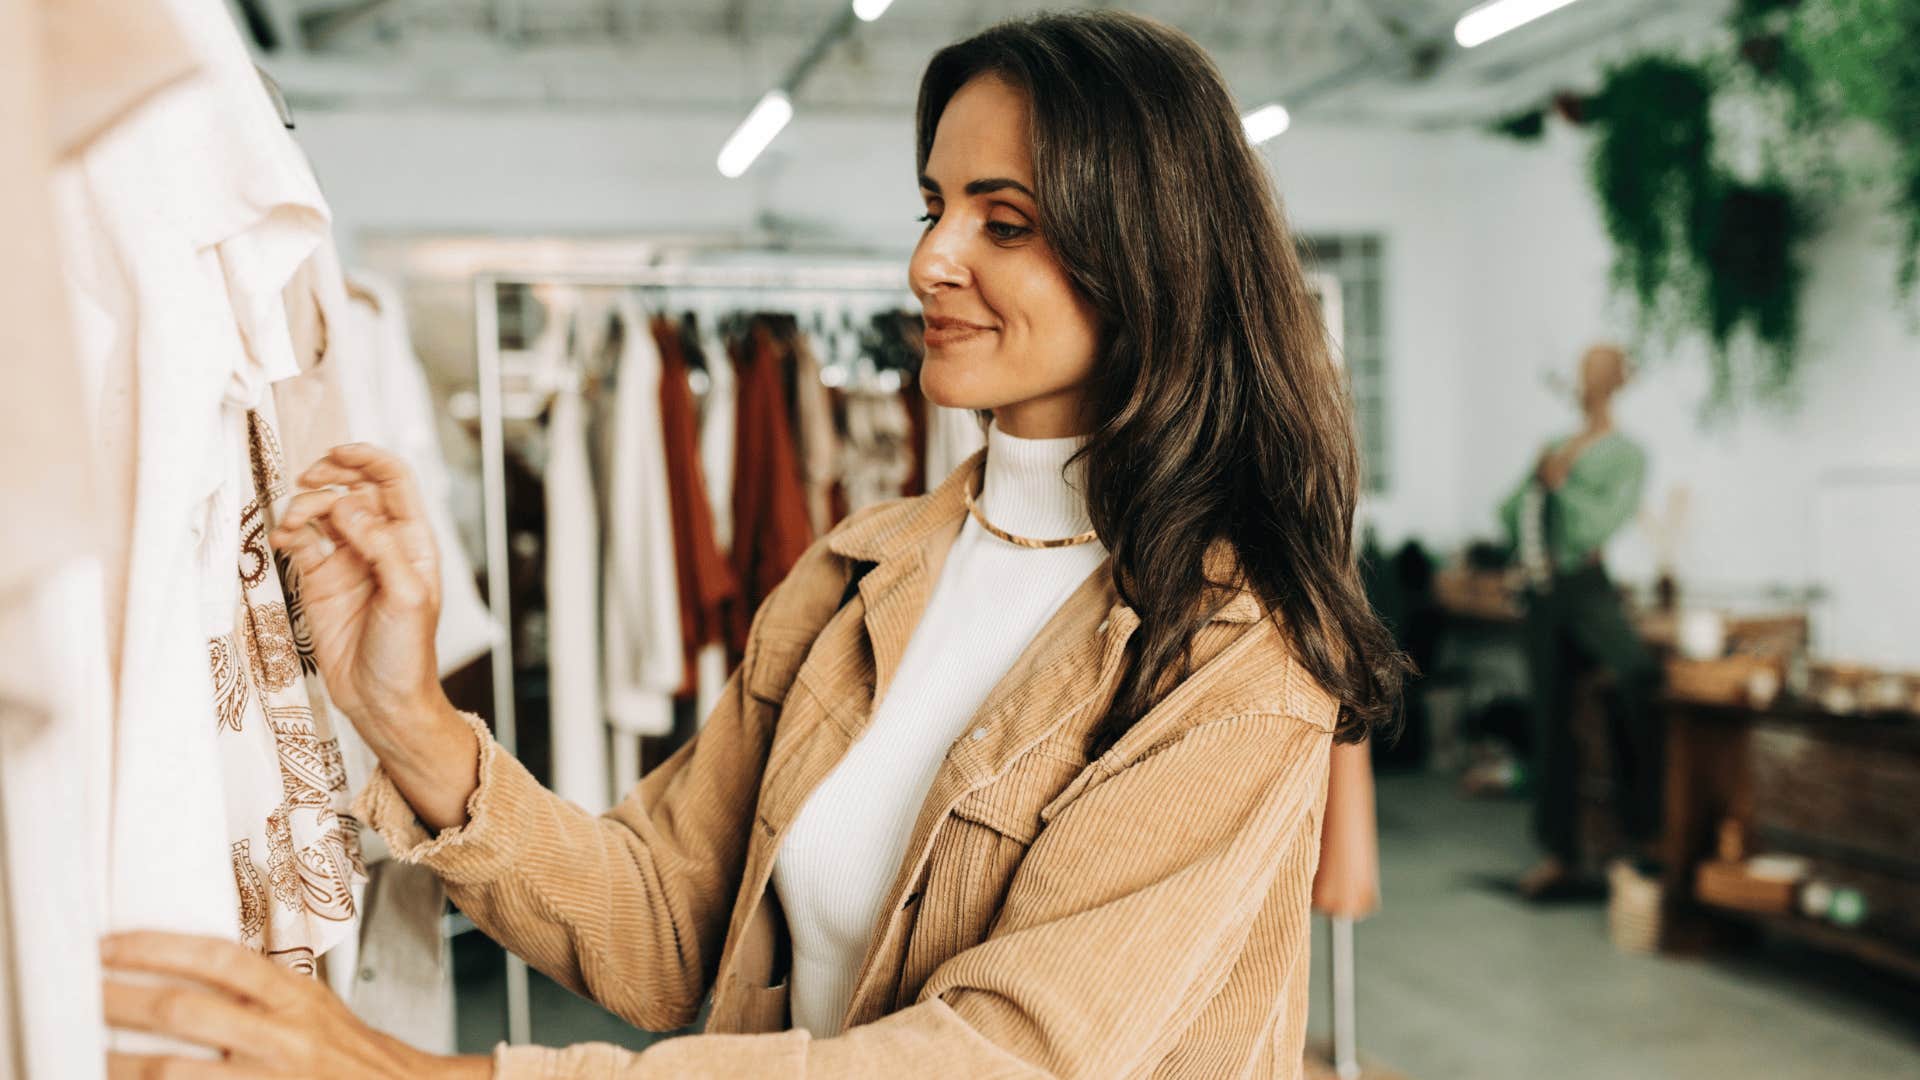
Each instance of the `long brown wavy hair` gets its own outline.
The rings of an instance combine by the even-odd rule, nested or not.
[[[1266,168],[1244,135],[1232,97],[1208,55],[1186,35],[1150,19],[1103,10],[1008,21],[936,53],[922,78],[917,113],[917,164],[924,171],[940,117],[956,91],[976,76],[995,74],[1028,94],[1040,228],[1075,285],[1101,316],[1101,353],[1088,391],[1093,433],[1084,450],[1091,520],[1113,557],[1116,588],[1141,619],[1124,679],[1094,742],[1096,754],[1110,746],[1190,669],[1192,639],[1217,611],[1204,602],[1209,587],[1250,586],[1287,635],[1303,665],[1342,704],[1338,736],[1344,742],[1388,733],[1395,723],[1400,685],[1410,665],[1365,597],[1352,546],[1353,515],[1362,475],[1345,379],[1331,358],[1318,306],[1310,294]],[[1203,555],[1220,538],[1236,550],[1243,582],[1208,582]]]

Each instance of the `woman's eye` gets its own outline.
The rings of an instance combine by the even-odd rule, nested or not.
[[[1030,228],[1005,222],[989,221],[987,227],[989,233],[999,240],[1006,241],[1017,239],[1031,232]]]
[[[915,220],[926,223],[929,229],[939,221],[939,215],[931,212],[927,212],[919,216]]]

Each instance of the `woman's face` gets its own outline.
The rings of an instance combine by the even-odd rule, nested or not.
[[[921,377],[923,393],[935,403],[957,408],[992,410],[1001,429],[1019,437],[1042,438],[1085,433],[1089,425],[1081,407],[1098,348],[1098,325],[1093,310],[1075,290],[1039,229],[1029,138],[1029,109],[1026,93],[997,77],[985,74],[968,82],[955,94],[941,115],[921,183],[928,225],[910,264],[910,280],[926,316],[926,355]]]

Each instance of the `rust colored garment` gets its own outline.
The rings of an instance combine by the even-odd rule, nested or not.
[[[678,327],[668,320],[655,319],[651,328],[661,356],[660,409],[675,551],[682,644],[686,660],[686,675],[680,691],[683,695],[694,690],[696,657],[703,646],[724,640],[727,605],[738,593],[732,566],[718,547],[699,449],[696,420],[686,361]]]
[[[813,535],[784,382],[786,358],[771,330],[757,320],[736,356],[737,390],[732,562],[740,594],[729,613],[727,639],[732,662],[737,664],[744,654],[754,613],[811,544]]]
[[[1310,902],[1338,703],[1305,672],[1286,636],[1249,592],[1235,592],[1193,640],[1193,671],[1106,753],[1089,760],[1086,744],[1118,683],[1139,616],[1117,596],[1106,564],[1055,613],[942,759],[867,949],[841,1034],[821,1039],[789,1024],[790,937],[771,875],[776,854],[806,799],[862,735],[933,592],[983,454],[928,495],[859,512],[808,551],[755,618],[746,656],[706,726],[609,813],[596,818],[546,792],[472,720],[480,744],[479,779],[466,824],[430,837],[386,776],[377,773],[358,803],[402,859],[424,862],[444,878],[456,903],[491,936],[561,983],[645,1029],[670,1030],[691,1023],[712,991],[708,1033],[663,1041],[638,1054],[609,1045],[496,1048],[493,1074],[505,1080],[643,1080],[686,1077],[838,1078],[949,1077],[1300,1077],[1308,997]],[[1232,553],[1208,555],[1209,578],[1234,580]],[[872,564],[842,608],[853,564]]]

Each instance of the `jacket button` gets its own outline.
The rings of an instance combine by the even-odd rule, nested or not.
[[[1108,631],[1110,624],[1110,619],[1104,619],[1097,628],[1097,632],[1103,634]]]
[[[982,741],[986,736],[986,730],[983,726],[973,729],[970,736],[973,741]]]

